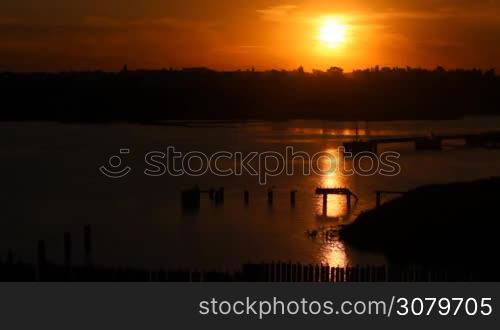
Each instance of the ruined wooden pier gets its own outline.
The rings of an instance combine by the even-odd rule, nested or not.
[[[350,212],[352,203],[351,199],[353,196],[357,202],[359,200],[358,196],[348,189],[346,188],[317,188],[315,192],[318,195],[323,195],[323,204],[322,208],[323,210],[323,214],[325,217],[327,213],[328,195],[345,195],[346,197],[347,208],[348,212]]]

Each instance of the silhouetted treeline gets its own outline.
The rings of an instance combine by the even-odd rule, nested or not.
[[[0,120],[44,120],[94,122],[123,121],[138,122],[150,122],[158,120],[217,119],[269,119],[393,120],[398,119],[436,119],[455,118],[468,115],[500,115],[500,79],[493,70],[446,70],[440,67],[434,70],[403,68],[374,68],[346,73],[340,68],[334,67],[326,71],[304,72],[302,68],[292,71],[268,71],[264,72],[248,71],[218,72],[203,68],[184,69],[180,70],[130,71],[125,69],[118,73],[100,72],[33,73],[29,74],[11,73],[0,73],[0,84],[2,109]]]

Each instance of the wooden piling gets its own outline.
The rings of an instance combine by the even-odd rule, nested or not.
[[[44,240],[40,240],[38,241],[37,250],[37,259],[39,267],[41,266],[45,266],[46,262],[46,245]]]
[[[271,206],[273,203],[273,190],[271,189],[268,190],[268,194],[267,196],[268,204]]]
[[[225,188],[221,187],[215,192],[215,200],[216,204],[223,204],[224,202],[224,189]]]
[[[245,205],[248,205],[249,203],[249,192],[250,191],[246,190],[244,192],[244,199]]]
[[[71,236],[69,232],[65,232],[64,235],[64,259],[65,265],[66,267],[70,267],[72,263],[72,245]]]
[[[46,267],[47,263],[46,256],[46,248],[45,241],[43,240],[39,240],[37,246],[37,267],[38,281],[42,281],[46,279]]]
[[[13,249],[8,249],[7,254],[6,264],[10,266],[12,266],[14,263],[14,254],[12,250]]]
[[[86,225],[84,228],[84,255],[85,261],[84,259],[85,264],[89,267],[92,266],[92,253],[91,255],[92,249],[91,225]]]
[[[297,191],[296,190],[292,190],[290,194],[290,202],[292,207],[294,207],[296,203],[296,195]]]
[[[201,192],[198,186],[197,185],[190,189],[184,190],[181,193],[181,199],[182,207],[183,211],[197,211],[200,209],[201,201]],[[215,196],[217,202],[217,193]]]

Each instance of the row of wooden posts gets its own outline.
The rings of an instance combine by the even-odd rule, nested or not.
[[[207,191],[201,190],[196,186],[192,188],[184,190],[181,193],[182,206],[184,211],[197,211],[200,209],[202,193],[208,193],[209,199],[215,202],[216,206],[224,203],[224,188],[222,187],[218,189],[211,188]],[[345,195],[346,199],[347,211],[349,213],[352,207],[352,196],[357,201],[359,200],[358,196],[347,188],[316,188],[316,195],[322,195],[323,199],[323,215],[327,215],[328,195],[334,194],[337,195]],[[383,195],[403,195],[407,192],[401,191],[385,191],[379,190],[375,192],[376,196],[376,208],[380,207],[382,203],[382,199]],[[267,199],[268,205],[272,206],[274,198],[274,189],[268,189],[267,194]],[[291,207],[294,207],[296,203],[297,190],[290,190],[290,203]],[[248,190],[243,190],[243,198],[245,205],[250,205],[250,194]]]
[[[0,258],[0,281],[89,281],[176,281],[180,282],[193,281],[212,281],[293,282],[360,282],[399,281],[500,281],[500,268],[494,266],[474,267],[466,265],[460,265],[448,266],[444,265],[432,266],[410,265],[400,266],[396,265],[331,267],[327,264],[305,265],[289,262],[251,263],[244,264],[240,271],[232,272],[188,270],[151,270],[128,268],[108,268],[95,266],[92,259],[92,231],[90,225],[85,225],[83,232],[84,257],[83,264],[74,265],[72,260],[73,254],[73,245],[70,232],[64,233],[64,261],[62,265],[50,261],[47,257],[45,240],[39,240],[37,246],[37,260],[35,264],[25,264],[15,261],[13,251],[9,250],[5,259]]]
[[[87,266],[92,266],[92,233],[90,225],[85,225],[83,232],[84,256],[83,264]],[[73,244],[70,232],[64,232],[64,265],[68,267],[72,266],[73,262]],[[37,246],[37,264],[41,266],[47,265],[49,263],[47,257],[45,240],[39,240]],[[10,252],[9,250],[10,258],[13,258],[11,250]]]
[[[323,264],[305,265],[298,263],[285,262],[252,264],[243,265],[242,269],[236,272],[211,270],[207,271],[184,269],[168,269],[150,270],[134,268],[118,268],[87,266],[75,266],[71,267],[49,263],[45,265],[31,265],[19,263],[6,263],[0,262],[0,281],[98,281],[111,282],[115,281],[152,282],[319,282],[328,283],[361,282],[434,282],[500,281],[500,272],[497,268],[480,267],[450,266],[440,265],[436,267],[416,266],[400,266],[396,265],[331,267]]]
[[[181,193],[182,207],[184,211],[197,211],[200,209],[201,201],[201,193],[208,193],[210,200],[214,200],[217,205],[224,204],[224,188],[215,189],[211,188],[205,191],[200,189],[197,185],[192,188],[184,190]],[[316,188],[315,194],[323,196],[323,215],[327,215],[328,195],[343,195],[346,197],[347,209],[348,214],[351,211],[352,203],[351,199],[353,198],[358,201],[358,196],[347,188]],[[295,207],[296,203],[297,190],[290,190],[290,203],[291,207]],[[274,191],[271,187],[267,192],[267,199],[268,205],[272,206],[274,198]],[[243,190],[243,198],[245,205],[249,205],[250,201],[250,194],[248,190]],[[377,204],[380,199],[377,191]]]
[[[224,203],[224,199],[225,191],[223,187],[217,189],[211,188],[208,190],[201,190],[197,185],[192,188],[181,191],[181,195],[182,207],[184,211],[196,211],[200,209],[201,203],[201,196],[203,193],[207,193],[210,200],[215,202],[216,205],[220,205]],[[267,194],[267,202],[269,206],[273,205],[274,197],[274,189],[268,189]],[[293,208],[296,203],[297,190],[290,190],[290,204]],[[243,200],[246,206],[250,204],[250,194],[248,190],[243,190]]]

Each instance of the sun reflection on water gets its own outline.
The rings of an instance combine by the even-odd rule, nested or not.
[[[323,174],[324,175],[318,176],[317,186],[324,188],[338,188],[346,186],[346,178],[340,173],[341,158],[337,149],[328,149],[324,152],[332,155],[329,158],[325,157],[321,158],[318,165]],[[326,214],[323,214],[323,200],[322,196],[317,196],[316,201],[316,210],[318,215],[326,216],[328,218],[340,218],[346,215],[347,211],[346,199],[345,196],[339,195],[328,195],[327,200],[327,205]]]
[[[336,240],[327,245],[326,244],[322,253],[322,262],[331,266],[332,267],[344,267],[348,265],[349,261],[346,253],[346,249],[344,243],[340,241]]]
[[[343,165],[343,161],[338,149],[328,149],[324,151],[332,156],[321,158],[318,165],[323,174],[317,177],[316,186],[324,188],[340,188],[347,187],[347,177],[342,174],[340,169]],[[327,203],[326,214],[324,214],[323,205],[323,196],[317,196],[315,206],[318,219],[327,220],[323,225],[327,225],[327,230],[338,227],[346,218],[347,214],[347,204],[345,195],[327,195]],[[321,254],[321,259],[323,263],[328,264],[333,267],[344,267],[348,265],[349,261],[346,252],[346,248],[343,242],[338,239],[338,234],[334,233],[330,240],[322,247]]]

